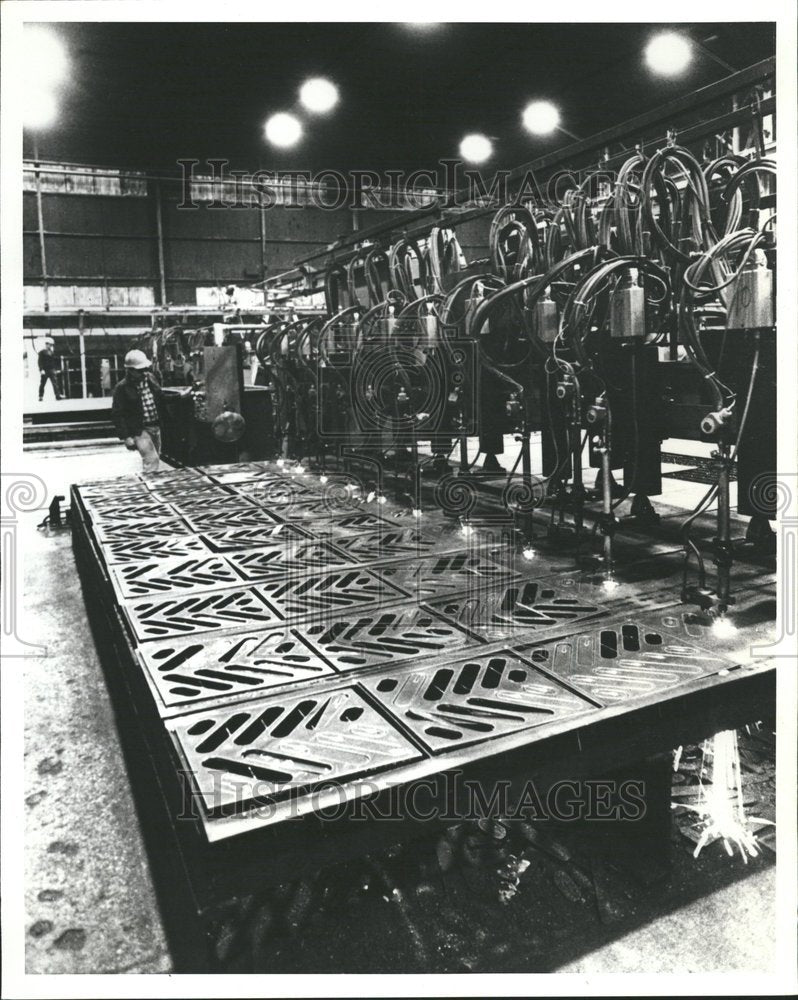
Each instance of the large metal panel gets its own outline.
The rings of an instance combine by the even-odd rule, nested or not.
[[[164,498],[155,496],[143,482],[126,480],[126,482],[104,489],[100,486],[86,487],[79,487],[79,493],[84,504],[88,510],[112,507],[126,500],[136,504],[145,503],[154,500],[163,500]]]
[[[102,525],[95,525],[95,532],[99,540],[105,543],[112,541],[134,541],[144,539],[161,539],[169,536],[188,535],[192,533],[188,525],[176,515],[172,518],[154,518],[144,521],[134,520],[110,522]]]
[[[463,537],[454,532],[432,534],[414,527],[402,526],[387,523],[380,528],[336,537],[334,544],[339,550],[347,555],[351,562],[362,563],[369,563],[404,557],[418,557],[434,552],[443,552],[457,550],[463,548]]]
[[[106,561],[109,565],[159,561],[177,557],[187,558],[200,556],[207,551],[200,539],[192,535],[147,538],[136,537],[107,541],[103,544],[102,550]]]
[[[225,635],[196,635],[189,640],[144,642],[136,652],[156,693],[160,709],[168,714],[186,710],[187,706],[222,699],[263,693],[267,689],[334,674],[333,669],[292,630],[284,627]]]
[[[304,497],[308,499],[319,499],[324,496],[325,492],[323,487],[295,478],[263,476],[256,479],[249,479],[245,481],[237,481],[230,486],[236,494],[250,500],[269,506],[271,500],[283,501],[287,496]]]
[[[513,583],[497,588],[486,589],[475,594],[427,602],[431,609],[487,641],[498,641],[520,636],[525,633],[549,631],[594,617],[602,613],[602,606],[597,602],[595,590],[577,575]]]
[[[233,512],[241,510],[251,510],[256,506],[244,498],[227,493],[208,496],[201,494],[197,496],[187,491],[184,496],[173,498],[171,502],[174,509],[184,516],[189,517],[195,514]]]
[[[101,526],[107,525],[119,522],[167,520],[175,516],[176,510],[172,506],[159,501],[155,501],[150,498],[149,502],[137,502],[129,498],[124,498],[112,503],[91,506],[89,510],[93,522]]]
[[[349,513],[342,509],[331,510],[322,504],[301,506],[295,505],[288,516],[278,509],[276,515],[287,521],[294,520],[303,528],[322,538],[333,538],[338,535],[358,534],[364,531],[391,524],[380,516],[367,510],[355,508]]]
[[[382,567],[374,570],[384,579],[419,601],[431,600],[451,594],[468,594],[474,596],[487,588],[510,583],[520,578],[517,572],[500,561],[473,550],[466,550],[433,556]]]
[[[264,697],[248,703],[180,718],[170,726],[205,810],[211,814],[236,812],[257,803],[267,804],[311,792],[321,784],[352,782],[421,757],[421,753],[353,689],[346,687],[320,694]]]
[[[284,521],[318,521],[323,524],[327,519],[345,516],[362,511],[370,513],[347,497],[335,495],[321,496],[308,496],[292,491],[293,483],[286,481],[272,484],[266,489],[264,494],[257,501],[266,508],[276,512]]]
[[[152,473],[140,474],[136,477],[148,483],[152,489],[175,484],[186,484],[189,489],[193,482],[204,479],[201,469],[189,468],[162,469]]]
[[[223,553],[241,551],[253,548],[276,547],[290,546],[300,539],[307,539],[309,535],[294,526],[281,523],[269,523],[251,527],[237,527],[203,531],[200,537],[209,551]]]
[[[151,494],[153,498],[170,503],[181,502],[187,500],[194,502],[206,501],[213,502],[233,499],[235,495],[231,491],[206,479],[201,479],[189,486],[185,484],[154,486]]]
[[[372,607],[389,602],[398,603],[406,600],[404,594],[369,570],[361,567],[352,567],[347,569],[312,575],[297,575],[275,579],[263,579],[257,588],[271,606],[275,607],[285,620],[298,620],[329,615],[351,608]]]
[[[473,655],[453,662],[432,664],[421,668],[402,666],[395,670],[363,679],[362,685],[392,713],[402,720],[431,751],[438,753],[538,726],[592,709],[593,705],[552,680],[518,657],[505,651]]]
[[[703,649],[666,634],[646,623],[644,617],[606,624],[542,647],[537,647],[529,653],[531,659],[603,704],[612,704],[663,691],[669,691],[687,682],[728,668],[734,664],[722,656]]]
[[[230,505],[198,507],[185,516],[187,520],[195,531],[200,532],[242,528],[261,528],[267,530],[279,522],[279,518],[268,512],[265,508],[254,505],[244,507],[242,500]]]
[[[250,581],[265,579],[283,578],[288,574],[296,576],[318,571],[345,567],[351,564],[343,554],[338,553],[334,547],[322,541],[310,538],[287,539],[283,542],[269,546],[229,554],[227,558],[231,565],[235,567],[243,579]]]
[[[123,600],[142,596],[213,589],[219,587],[235,586],[241,582],[241,577],[224,557],[205,554],[198,556],[180,557],[165,559],[158,559],[118,567],[112,570],[112,579],[117,595]]]
[[[216,630],[275,625],[279,620],[279,615],[268,606],[255,588],[240,588],[193,594],[170,594],[162,597],[128,601],[123,608],[130,621],[136,635],[141,640],[172,637]]]
[[[200,466],[199,470],[217,483],[228,485],[249,481],[261,478],[272,479],[279,479],[283,478],[279,468],[268,463],[258,462],[242,462],[217,465]]]
[[[443,656],[457,649],[474,644],[474,640],[469,634],[452,623],[440,619],[425,608],[409,604],[367,611],[359,609],[347,616],[326,617],[297,627],[297,631],[339,670],[344,671],[434,656]]]

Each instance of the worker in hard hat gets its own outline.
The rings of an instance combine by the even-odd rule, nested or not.
[[[56,400],[61,400],[61,395],[58,383],[58,374],[56,366],[56,358],[54,352],[54,341],[50,338],[46,338],[44,342],[44,347],[38,354],[38,366],[40,373],[39,395],[38,395],[39,401],[43,401],[43,395],[48,379],[52,384]]]
[[[125,376],[114,388],[112,404],[112,416],[119,436],[129,450],[138,450],[142,459],[144,474],[158,471],[161,439],[162,390],[150,371],[151,363],[141,350],[131,350],[126,355],[124,361],[126,372]]]

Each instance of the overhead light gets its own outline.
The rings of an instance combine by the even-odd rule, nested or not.
[[[53,93],[48,90],[42,90],[37,87],[27,92],[23,114],[25,128],[36,130],[49,127],[55,122],[57,115],[57,102]]]
[[[316,113],[327,113],[338,103],[339,96],[337,87],[329,80],[322,78],[310,78],[300,87],[300,101],[307,110]]]
[[[65,47],[59,38],[50,30],[38,25],[26,25],[23,38],[25,70],[36,83],[37,88],[44,90],[64,82],[68,74],[69,62]]]
[[[560,119],[560,112],[552,103],[545,101],[533,101],[524,110],[522,116],[523,125],[530,133],[541,135],[548,134],[557,129]]]
[[[270,144],[283,148],[294,147],[301,138],[303,132],[301,122],[293,115],[286,113],[277,113],[268,119],[265,126],[265,135]]]
[[[482,163],[489,159],[493,154],[493,144],[486,136],[479,134],[469,134],[463,138],[460,144],[460,153],[464,160],[474,163]]]
[[[666,32],[654,36],[648,44],[645,51],[645,56],[647,64],[651,70],[659,75],[668,76],[678,75],[684,71],[692,59],[693,52],[691,43],[682,35],[672,32]]]

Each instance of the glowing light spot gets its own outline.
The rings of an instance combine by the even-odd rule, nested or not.
[[[556,106],[547,101],[535,101],[526,106],[522,114],[522,121],[525,129],[533,134],[542,135],[551,133],[558,127],[560,120],[560,113]]]
[[[691,44],[685,37],[673,32],[665,32],[654,37],[648,44],[645,51],[646,63],[653,72],[663,76],[673,76],[682,73],[692,60],[693,53]]]
[[[711,629],[714,635],[720,638],[729,638],[735,635],[739,629],[725,616],[719,616],[713,623]]]
[[[311,78],[304,83],[300,89],[300,101],[307,110],[316,113],[327,113],[338,103],[339,95],[337,87],[329,80],[322,78]]]
[[[289,148],[295,146],[301,138],[303,133],[301,122],[293,115],[286,113],[278,113],[269,118],[265,126],[265,137],[272,145],[282,148]]]
[[[474,163],[481,163],[487,161],[493,154],[494,150],[492,142],[486,136],[479,134],[469,134],[463,138],[459,146],[460,153],[464,160]]]

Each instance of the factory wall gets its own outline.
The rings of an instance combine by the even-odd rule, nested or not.
[[[50,305],[161,305],[161,273],[158,242],[158,202],[160,198],[165,299],[168,304],[198,304],[196,289],[233,284],[246,286],[291,267],[296,259],[323,247],[354,228],[350,210],[326,211],[313,207],[292,208],[276,205],[263,212],[253,207],[237,208],[213,207],[205,201],[190,209],[180,208],[182,193],[178,182],[151,182],[112,194],[68,190],[53,192],[44,183],[41,203]],[[27,183],[24,198],[24,278],[27,309],[43,308],[42,266],[35,190]]]
[[[50,312],[60,307],[217,305],[214,290],[233,284],[242,288],[291,268],[297,260],[329,245],[340,237],[402,215],[401,211],[367,208],[354,213],[348,208],[325,210],[308,204],[300,207],[277,204],[263,211],[257,206],[227,207],[235,199],[225,190],[198,179],[192,190],[197,208],[184,208],[184,189],[178,179],[148,177],[144,174],[62,164],[47,164],[40,167],[41,213]],[[43,311],[45,302],[35,175],[32,163],[25,163],[23,205],[25,306],[28,311]],[[469,261],[486,255],[488,219],[458,228],[461,244]]]

